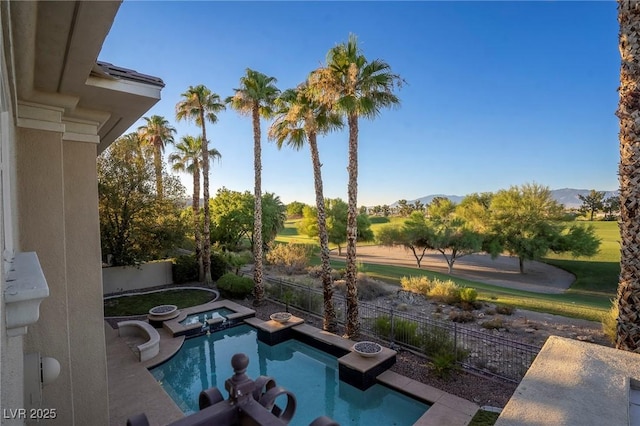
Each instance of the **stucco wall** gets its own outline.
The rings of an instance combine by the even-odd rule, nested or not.
[[[108,411],[106,355],[102,306],[102,290],[97,195],[97,183],[95,162],[97,146],[91,143],[63,141],[61,133],[20,128],[17,135],[17,159],[20,250],[37,252],[51,295],[41,303],[39,322],[29,328],[25,341],[25,352],[39,352],[44,356],[52,356],[60,362],[61,372],[57,380],[43,389],[43,407],[57,409],[57,418],[46,422],[52,425],[108,425]]]
[[[102,269],[103,285],[103,293],[108,294],[132,290],[144,289],[157,286],[171,284],[173,283],[172,274],[172,265],[171,261],[163,261],[144,264],[137,267],[111,267]]]

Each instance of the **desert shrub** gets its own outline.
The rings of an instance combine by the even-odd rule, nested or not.
[[[389,295],[390,293],[383,284],[377,281],[372,279],[367,275],[363,273],[358,273],[357,277],[358,299],[366,301],[373,300],[377,298]]]
[[[283,269],[286,273],[290,275],[294,273],[302,272],[307,266],[310,260],[313,250],[312,246],[293,243],[286,244],[276,244],[270,248],[265,257],[267,262],[275,266]]]
[[[459,368],[456,362],[456,357],[454,353],[450,353],[441,351],[432,356],[431,360],[431,365],[435,375],[441,378],[446,378],[450,376],[452,372]]]
[[[331,272],[332,279],[335,281],[336,280],[342,279],[344,278],[345,270],[343,269],[335,270],[337,269],[332,269]]]
[[[432,359],[442,354],[452,354],[454,361],[462,361],[468,356],[469,351],[457,346],[456,343],[451,336],[448,330],[437,327],[433,327],[423,332],[421,340],[424,353]]]
[[[232,273],[225,273],[216,283],[218,288],[222,296],[237,299],[243,299],[253,292],[254,285],[253,279],[239,276]]]
[[[418,347],[421,345],[421,337],[418,332],[418,323],[413,321],[399,318],[394,318],[393,323],[393,329],[392,331],[391,317],[384,315],[376,318],[373,325],[374,332],[381,337],[388,340],[392,339],[397,342],[401,342]]]
[[[511,315],[514,313],[515,309],[513,306],[503,305],[497,305],[495,309],[496,313],[503,315]]]
[[[216,281],[225,274],[230,271],[230,266],[226,258],[223,254],[217,253],[212,253],[210,258],[211,262],[210,267],[211,277],[213,281]]]
[[[452,311],[449,315],[449,319],[454,322],[463,323],[473,322],[475,319],[472,313],[467,311],[462,311],[458,312],[456,311]]]
[[[612,300],[610,309],[607,313],[603,314],[602,321],[602,329],[605,336],[609,339],[611,343],[615,343],[617,334],[617,319],[619,314],[619,310],[618,305],[616,300]]]
[[[197,281],[199,278],[199,267],[195,255],[182,255],[175,258],[172,263],[172,275],[174,283],[183,283],[193,281]]]
[[[432,287],[432,284],[428,277],[424,276],[418,276],[420,277],[412,276],[407,277],[402,277],[400,281],[401,285],[404,290],[420,294],[426,297],[429,293]]]
[[[504,328],[505,324],[504,325],[504,320],[500,317],[496,317],[494,318],[486,321],[482,323],[481,324],[482,327],[486,329],[497,329]]]
[[[447,281],[437,280],[438,279],[432,281],[432,287],[429,293],[429,298],[449,304],[460,302],[460,287],[452,281],[448,280]]]
[[[485,315],[494,315],[496,314],[496,310],[492,308],[488,308],[484,310]]]
[[[307,273],[310,277],[315,278],[320,278],[322,275],[322,268],[321,264],[316,266],[312,266],[307,268]]]
[[[464,287],[460,289],[459,293],[461,302],[465,302],[471,304],[473,304],[477,299],[478,294],[476,289],[468,287]]]

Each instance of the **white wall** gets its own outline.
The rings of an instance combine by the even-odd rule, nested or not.
[[[172,274],[172,264],[170,260],[143,264],[137,267],[133,266],[121,267],[111,267],[102,269],[103,281],[103,293],[108,294],[132,290],[144,289],[173,283]]]

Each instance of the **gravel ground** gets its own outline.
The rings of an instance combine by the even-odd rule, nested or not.
[[[516,388],[515,384],[482,377],[462,371],[453,372],[448,378],[440,378],[434,374],[427,359],[406,350],[399,350],[396,363],[391,369],[392,371],[471,401],[481,406],[504,407]],[[261,306],[255,308],[249,300],[239,301],[234,301],[255,310],[258,318],[268,320],[270,314],[282,310],[282,305],[267,301]],[[303,318],[312,326],[321,327],[321,319],[307,315],[303,312],[291,310],[297,316]]]

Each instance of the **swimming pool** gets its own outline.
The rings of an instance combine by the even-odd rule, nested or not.
[[[207,320],[218,318],[222,318],[226,322],[226,316],[235,312],[231,310],[226,308],[219,308],[212,310],[193,314],[189,315],[182,321],[179,323],[186,326],[194,324],[199,322],[205,325]]]
[[[297,400],[297,410],[290,425],[307,425],[320,415],[327,415],[342,425],[413,425],[430,406],[377,383],[364,392],[338,379],[338,358],[295,340],[288,340],[272,347],[258,340],[256,330],[248,325],[240,325],[226,330],[195,338],[186,340],[181,350],[167,362],[150,371],[186,415],[198,411],[198,396],[201,390],[217,386],[225,398],[229,396],[224,389],[224,381],[234,374],[229,361],[235,353],[243,352],[251,359],[246,373],[254,380],[261,375],[271,376],[281,386],[294,393]]]

